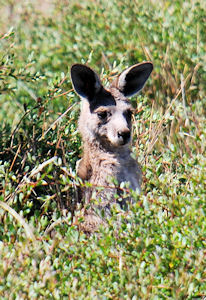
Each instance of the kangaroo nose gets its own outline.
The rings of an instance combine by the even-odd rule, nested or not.
[[[129,140],[130,139],[130,135],[131,135],[129,130],[127,131],[118,132],[118,138],[121,139],[122,139],[122,144],[126,144]]]

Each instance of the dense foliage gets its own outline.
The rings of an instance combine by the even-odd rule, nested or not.
[[[124,0],[68,1],[26,1],[0,1],[0,201],[0,299],[195,299],[203,299],[206,295],[206,217],[206,159],[205,155],[206,137],[206,72],[205,55],[206,34],[206,13],[204,0],[184,1]],[[81,154],[81,139],[77,130],[77,124],[80,102],[72,89],[69,72],[72,64],[76,62],[86,62],[100,74],[105,84],[109,83],[116,75],[128,66],[144,60],[151,60],[154,64],[154,73],[141,95],[131,100],[136,110],[134,118],[133,151],[142,167],[144,177],[141,196],[133,193],[137,203],[127,211],[115,211],[106,228],[100,228],[99,233],[89,236],[78,230],[82,217],[82,208],[77,203],[77,188],[83,184],[76,174],[75,165]],[[121,226],[117,229],[114,221],[121,217]]]

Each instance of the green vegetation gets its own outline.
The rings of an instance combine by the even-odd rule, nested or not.
[[[204,299],[206,295],[206,171],[205,147],[206,143],[206,62],[205,46],[206,42],[206,13],[204,0],[182,1],[123,0],[69,1],[33,1],[35,5],[17,1],[0,1],[0,221],[0,299]],[[76,128],[79,111],[79,99],[73,92],[69,74],[70,66],[76,62],[88,62],[101,76],[106,84],[119,72],[128,66],[144,60],[151,60],[154,64],[154,72],[142,94],[132,99],[135,108],[133,150],[142,166],[144,175],[141,196],[135,195],[136,203],[128,212],[115,211],[106,228],[101,228],[98,234],[87,236],[77,228],[82,219],[82,207],[76,208],[76,190],[81,183],[75,172],[75,165],[81,154],[81,140]],[[122,217],[121,228],[115,229],[114,219]]]

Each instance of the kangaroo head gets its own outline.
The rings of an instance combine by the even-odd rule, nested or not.
[[[101,82],[97,74],[92,69],[85,65],[79,64],[74,64],[71,69],[71,77],[73,86],[77,94],[82,98],[83,102],[81,113],[79,120],[79,128],[84,140],[97,141],[103,146],[107,148],[120,147],[129,143],[131,136],[131,120],[133,109],[128,98],[141,90],[152,72],[153,66],[151,62],[144,62],[132,66],[122,72],[107,89],[103,87]]]

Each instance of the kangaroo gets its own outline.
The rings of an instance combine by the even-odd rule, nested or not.
[[[119,185],[123,182],[127,182],[130,188],[140,192],[142,175],[140,167],[136,161],[131,156],[130,144],[131,142],[131,132],[133,108],[128,98],[141,90],[149,77],[153,69],[153,64],[150,62],[143,62],[132,66],[124,70],[112,83],[109,88],[103,87],[99,77],[88,65],[74,64],[71,68],[71,76],[73,87],[82,100],[82,104],[81,113],[79,118],[78,127],[83,140],[83,155],[77,166],[77,174],[81,179],[90,183],[93,188],[87,188],[82,192],[84,200],[88,203],[92,197],[92,193],[95,186],[104,188],[96,195],[97,201],[99,198],[99,205],[93,205],[93,208],[97,207],[104,211],[107,217],[109,215],[111,203],[117,202],[114,198],[114,194],[119,193],[111,179],[114,178]],[[84,226],[85,231],[91,232],[96,230],[105,221],[95,213],[95,209],[91,208],[86,212]],[[125,206],[125,202],[120,204]],[[131,199],[126,200],[131,202]]]

